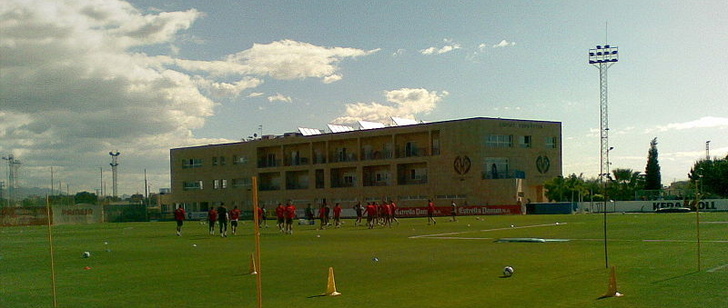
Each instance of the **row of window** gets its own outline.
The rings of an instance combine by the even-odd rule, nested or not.
[[[183,182],[183,190],[187,191],[192,190],[200,190],[204,189],[204,185],[202,180],[197,180],[193,181],[187,181]],[[237,178],[232,180],[231,184],[232,188],[250,187],[252,183],[251,178]],[[224,189],[228,188],[228,179],[213,179],[212,182],[212,189],[218,190],[219,189]]]
[[[505,157],[485,157],[482,179],[526,178],[525,172],[511,168],[509,159]],[[424,184],[428,183],[427,169],[425,165],[408,165],[400,166],[398,181],[398,185]],[[390,171],[386,169],[376,169],[379,167],[369,167],[364,170],[362,186],[389,186],[393,184]],[[354,169],[332,169],[331,180],[331,188],[358,186],[358,177]],[[286,189],[309,189],[308,172],[296,171],[298,172],[286,172]],[[280,190],[283,183],[280,172],[262,173],[260,177],[260,190]],[[234,188],[251,187],[251,178],[237,178],[232,180],[229,186],[227,179],[214,179],[211,183],[213,190],[226,189],[230,186]],[[203,180],[183,182],[183,190],[204,190]],[[324,177],[323,170],[319,169],[314,172],[316,189],[324,188]]]
[[[487,136],[485,142],[486,146],[491,147],[506,148],[510,148],[514,146],[513,142],[514,136],[512,135],[504,135],[492,134]],[[533,148],[533,140],[532,136],[528,135],[526,136],[518,136],[518,146],[522,148]],[[544,148],[557,148],[557,137],[544,137]]]

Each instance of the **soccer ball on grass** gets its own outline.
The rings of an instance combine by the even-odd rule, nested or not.
[[[82,257],[85,258],[89,258],[91,255],[91,253],[87,251],[85,252],[83,252]]]
[[[503,270],[503,276],[506,277],[511,277],[513,275],[514,271],[513,267],[509,266],[506,266]]]

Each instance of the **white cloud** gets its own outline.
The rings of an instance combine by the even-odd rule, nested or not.
[[[455,43],[448,39],[444,39],[444,41],[445,45],[441,47],[431,47],[424,49],[420,50],[419,52],[424,55],[438,55],[450,52],[461,48],[461,44]]]
[[[275,94],[275,95],[267,97],[268,101],[270,102],[274,102],[278,101],[290,103],[292,102],[292,98],[290,96],[286,96],[279,93]]]
[[[728,128],[728,118],[720,117],[707,116],[696,120],[686,122],[672,123],[647,130],[646,133],[655,132],[655,131],[660,132],[682,130],[694,129],[699,128]]]
[[[402,88],[401,89],[384,92],[388,104],[384,104],[375,102],[367,103],[355,103],[347,104],[344,115],[333,120],[332,123],[352,123],[362,120],[367,121],[384,122],[389,121],[390,117],[399,117],[403,118],[414,119],[416,115],[427,114],[436,108],[443,98],[449,94],[447,91],[440,92],[423,89]]]
[[[251,77],[246,77],[236,82],[231,83],[211,81],[198,76],[196,79],[196,83],[201,88],[208,90],[210,94],[216,97],[236,97],[244,90],[257,87],[264,82],[260,79]]]
[[[323,83],[328,84],[341,80],[343,78],[341,75],[335,74],[333,75],[332,75],[324,77],[323,82]]]
[[[505,47],[514,46],[517,44],[514,42],[508,42],[507,40],[503,40],[497,44],[496,44],[491,47],[496,48],[500,48]]]
[[[289,40],[284,40],[265,44],[255,44],[250,49],[228,56],[226,62],[242,65],[246,73],[262,76],[267,75],[275,79],[286,80],[308,78],[325,78],[334,75],[338,70],[337,64],[344,59],[370,55],[379,51],[379,49],[366,51],[361,49],[337,47],[325,47]]]
[[[406,51],[406,49],[405,49],[399,48],[401,49],[398,49],[391,55],[395,57],[399,56],[404,55],[404,54]]]
[[[265,93],[261,92],[254,92],[250,93],[247,97],[257,97],[265,95]]]
[[[183,33],[205,14],[193,9],[175,12],[140,11],[127,2],[118,0],[54,1],[5,0],[0,7],[0,82],[0,153],[13,154],[24,162],[21,180],[25,186],[45,186],[47,175],[46,165],[68,172],[63,175],[75,190],[93,190],[97,172],[88,169],[108,165],[108,150],[122,151],[122,165],[128,174],[147,168],[168,184],[169,149],[182,146],[223,142],[230,140],[195,138],[193,131],[202,127],[214,113],[220,97],[235,97],[262,84],[266,77],[282,79],[318,78],[327,83],[342,79],[338,65],[344,60],[370,55],[379,51],[337,47],[324,47],[288,40],[255,45],[251,48],[214,61],[179,58],[180,51],[192,37]],[[121,192],[134,192],[134,183],[120,183]],[[276,95],[268,99],[291,102],[291,97]],[[142,53],[138,50],[161,50],[167,54]],[[261,92],[252,92],[249,97],[262,96]]]

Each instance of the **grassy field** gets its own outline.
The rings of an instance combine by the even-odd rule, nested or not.
[[[457,223],[440,216],[436,225],[428,226],[425,219],[401,219],[401,224],[390,229],[357,227],[348,219],[341,229],[316,230],[314,226],[297,226],[293,235],[281,235],[269,220],[270,228],[261,230],[262,254],[263,307],[728,307],[728,213],[701,213],[701,271],[697,264],[696,215],[686,214],[608,214],[609,264],[615,265],[619,290],[625,296],[599,299],[607,290],[609,271],[605,268],[602,215],[561,215],[460,217]],[[251,222],[245,222],[237,235],[224,238],[209,235],[205,225],[187,221],[180,238],[174,234],[174,222],[120,223],[53,227],[56,290],[58,307],[202,307],[219,306],[256,307],[256,277],[249,275],[250,257],[255,248]],[[48,307],[54,305],[47,226],[0,228],[0,307]],[[337,297],[317,296],[325,292],[329,267],[334,267],[337,290],[343,294]],[[570,239],[562,242],[532,243],[501,243],[498,238]],[[506,264],[515,267],[515,275],[503,279],[501,272]],[[91,258],[81,258],[83,251],[91,252]]]

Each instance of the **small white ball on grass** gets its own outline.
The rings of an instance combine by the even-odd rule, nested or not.
[[[85,252],[83,252],[82,257],[85,258],[89,258],[91,255],[91,253],[87,251]]]
[[[513,275],[514,271],[513,267],[509,266],[506,266],[503,270],[503,275],[506,277],[511,277]]]

